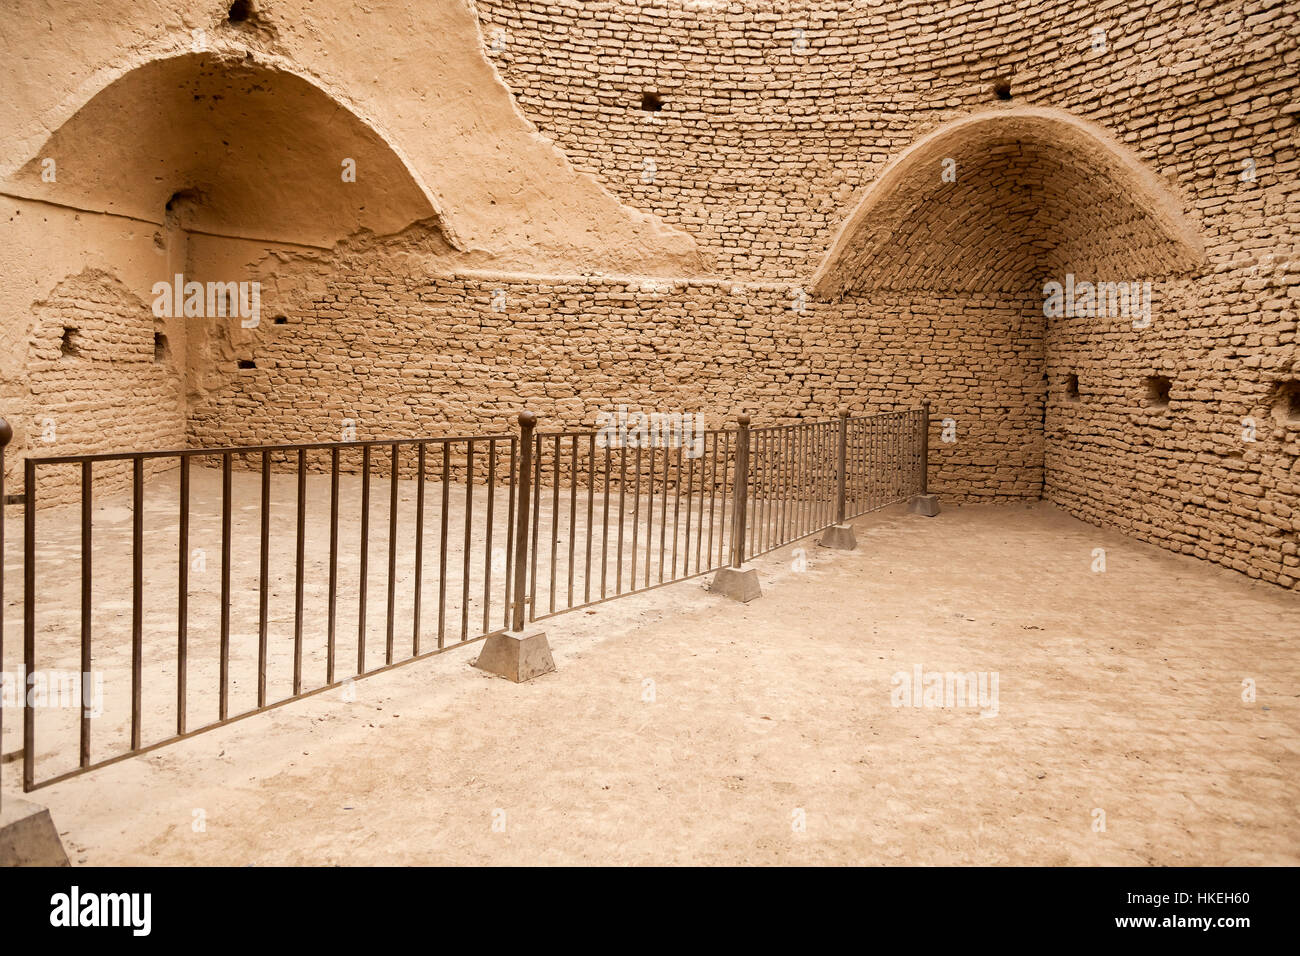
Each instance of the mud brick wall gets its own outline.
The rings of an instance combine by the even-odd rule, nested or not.
[[[20,414],[7,413],[16,428],[13,442],[6,451],[6,493],[23,493],[22,458],[76,455],[114,451],[185,447],[185,420],[180,373],[166,336],[147,305],[112,277],[103,272],[89,271],[61,282],[50,295],[34,306],[35,322],[25,355],[25,377],[10,400]],[[39,501],[45,505],[77,500],[82,486],[79,465],[51,465],[38,469]],[[98,463],[93,474],[96,494],[128,488],[131,472],[129,463]],[[170,467],[164,462],[148,462],[147,476]]]
[[[290,293],[277,306],[286,324],[265,323],[240,353],[254,368],[224,365],[225,384],[190,409],[190,441],[205,444],[337,441],[345,418],[354,421],[357,439],[513,432],[517,413],[525,406],[540,415],[542,429],[597,426],[597,412],[631,408],[700,413],[709,427],[734,426],[735,415],[748,411],[757,425],[834,417],[841,406],[857,413],[915,407],[928,396],[938,417],[955,418],[959,441],[945,445],[936,423],[932,437],[934,487],[955,499],[1006,500],[1038,496],[1042,483],[1042,320],[1022,302],[986,293],[920,300],[892,293],[846,300],[844,305],[801,301],[787,287],[715,282],[651,282],[590,278],[452,277],[428,280],[403,274],[384,276],[373,261],[330,271],[325,292]]]

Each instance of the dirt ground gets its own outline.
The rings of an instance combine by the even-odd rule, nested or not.
[[[1091,526],[1040,505],[950,507],[932,521],[890,509],[857,522],[859,550],[827,553],[809,539],[757,560],[765,595],[748,606],[728,602],[694,580],[547,620],[558,672],[518,686],[471,669],[478,643],[357,682],[352,702],[335,690],[33,793],[50,808],[75,864],[439,864],[1300,864],[1300,605],[1295,596]],[[997,673],[996,716],[971,706],[893,706],[894,674],[924,671]],[[1097,547],[1105,550],[1105,572],[1094,571]],[[1242,699],[1247,678],[1258,696]]]

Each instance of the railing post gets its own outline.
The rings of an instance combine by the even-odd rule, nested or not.
[[[920,495],[928,495],[929,432],[930,412],[930,403],[927,398],[921,402],[920,445],[921,466],[920,485]]]
[[[937,496],[930,494],[928,488],[930,401],[926,399],[921,402],[919,429],[920,479],[920,491],[909,500],[909,510],[913,513],[929,517],[937,516],[940,510]]]
[[[846,523],[847,508],[846,495],[847,461],[847,442],[849,413],[847,409],[841,408],[839,414],[836,495],[836,522],[825,529],[819,542],[821,546],[842,550],[854,550],[856,546],[856,538],[852,527]]]
[[[519,470],[516,486],[517,503],[510,631],[498,631],[487,636],[482,651],[474,663],[475,667],[517,683],[554,671],[555,667],[545,632],[539,631],[525,632],[527,612],[526,597],[530,539],[538,517],[531,512],[534,440],[537,417],[533,412],[525,410],[519,414],[520,439]]]
[[[35,734],[35,713],[32,695],[29,691],[34,671],[35,649],[35,604],[36,582],[35,541],[36,517],[36,460],[28,456],[24,462],[24,588],[23,605],[24,627],[23,677],[21,687],[23,699],[23,791],[30,792],[34,784]]]
[[[736,455],[733,510],[734,524],[732,542],[732,567],[739,568],[743,566],[746,553],[747,511],[749,472],[750,416],[741,414],[738,419],[737,451]]]
[[[517,499],[514,569],[511,627],[513,631],[522,632],[525,626],[527,589],[528,548],[530,529],[531,482],[533,466],[533,454],[534,434],[537,418],[531,411],[523,411],[518,418],[520,429],[520,443],[519,468],[516,493]]]
[[[756,569],[744,567],[748,517],[750,420],[750,416],[743,414],[738,417],[738,425],[733,493],[732,537],[730,550],[731,564],[718,569],[710,589],[733,599],[746,603],[762,595]]]
[[[841,408],[839,412],[838,447],[837,486],[837,499],[836,524],[844,525],[846,517],[846,485],[848,409]]]

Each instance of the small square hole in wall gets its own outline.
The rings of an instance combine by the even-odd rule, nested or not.
[[[1148,407],[1159,409],[1169,408],[1172,380],[1165,376],[1155,375],[1145,378],[1145,394]]]
[[[170,358],[170,350],[168,340],[165,334],[161,332],[154,332],[154,362],[159,364],[166,363]]]
[[[1065,387],[1065,396],[1067,400],[1074,401],[1078,401],[1080,397],[1079,384],[1079,379],[1077,374],[1071,373],[1066,376]]]
[[[237,367],[242,370],[256,369],[256,362],[250,359],[239,359],[237,362]]]
[[[1282,424],[1300,424],[1300,380],[1285,380],[1276,383],[1270,390],[1270,398],[1271,412],[1274,420]]]
[[[287,317],[283,315],[278,315],[273,318],[273,323],[277,325],[282,325],[287,324]]]
[[[65,327],[62,333],[60,347],[60,353],[62,357],[75,357],[81,355],[81,339],[80,332],[77,328],[69,327]]]
[[[995,98],[1000,101],[1010,101],[1012,97],[1011,85],[1009,81],[1005,80],[996,80],[993,86]]]
[[[664,101],[658,93],[652,92],[643,92],[641,100],[641,110],[648,112],[658,112],[662,110],[664,105]]]

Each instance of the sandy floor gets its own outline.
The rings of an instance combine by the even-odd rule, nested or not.
[[[890,510],[858,522],[859,551],[828,553],[807,544],[806,567],[788,547],[758,561],[765,597],[745,607],[709,594],[699,579],[545,621],[559,671],[519,687],[469,668],[479,644],[360,681],[350,703],[337,690],[36,792],[50,806],[74,862],[90,864],[667,863],[916,863],[1165,864],[1300,863],[1300,605],[1295,596],[1075,521],[1044,505],[952,508],[933,521]],[[976,707],[892,707],[891,676],[918,665],[926,671],[998,672],[998,715],[984,718]],[[1094,548],[1106,549],[1106,573],[1093,573]],[[1258,699],[1242,701],[1245,678],[1255,680]]]

